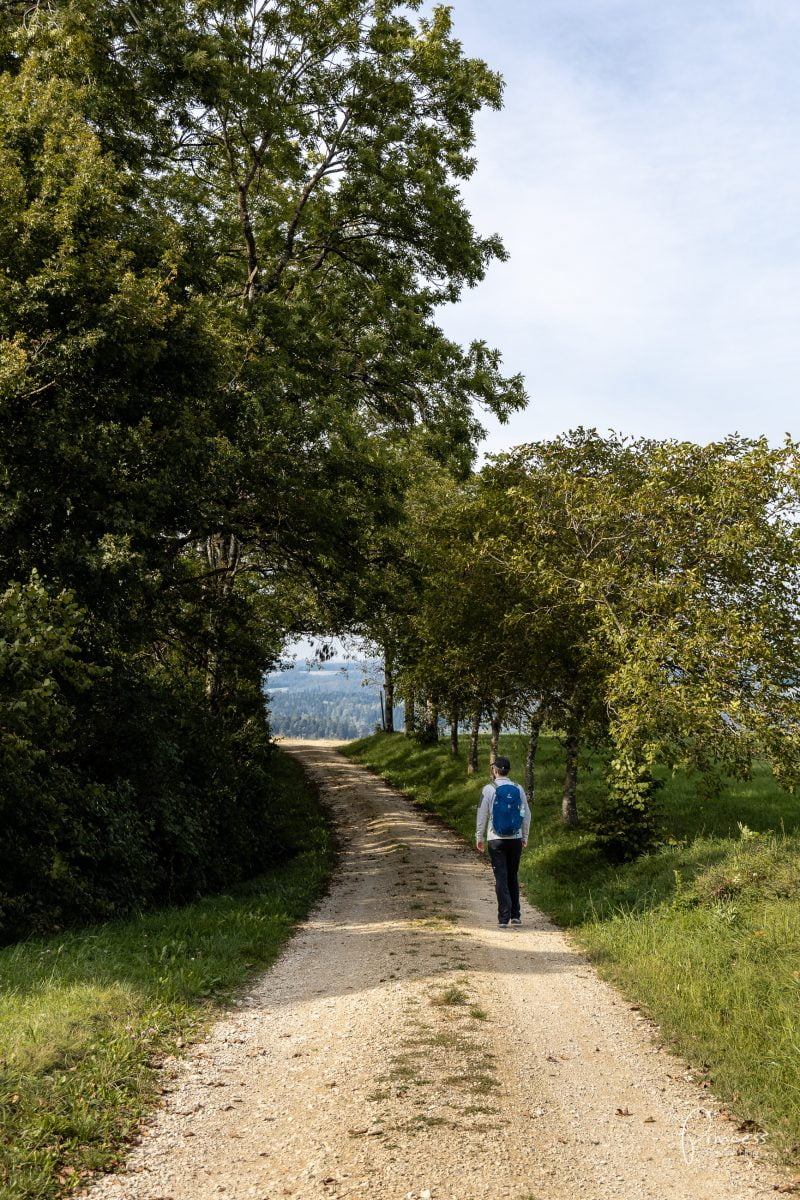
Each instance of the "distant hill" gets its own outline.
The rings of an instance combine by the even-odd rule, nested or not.
[[[350,662],[330,662],[309,667],[304,664],[273,672],[266,678],[265,687],[274,735],[298,738],[326,738],[348,740],[368,735],[381,726],[381,689],[378,680],[377,664],[362,664]],[[403,722],[402,708],[395,708],[396,728]]]

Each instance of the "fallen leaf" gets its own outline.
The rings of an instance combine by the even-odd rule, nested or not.
[[[632,1115],[632,1114],[627,1107],[623,1108],[617,1107],[615,1115],[623,1117],[628,1117]]]
[[[656,1119],[651,1116],[647,1116],[649,1117],[645,1118],[643,1123],[656,1123]]]

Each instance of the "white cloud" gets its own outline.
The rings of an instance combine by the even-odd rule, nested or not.
[[[537,26],[528,13],[523,36],[502,40],[494,27],[484,55],[507,76],[506,109],[480,118],[479,169],[466,194],[479,229],[500,232],[511,254],[510,263],[494,265],[485,283],[443,316],[446,329],[463,340],[480,335],[502,349],[509,370],[523,370],[532,396],[531,410],[500,435],[498,441],[535,439],[579,423],[656,435],[709,439],[733,430],[779,438],[798,423],[796,398],[800,384],[800,169],[796,154],[800,109],[800,90],[794,79],[800,43],[800,13],[781,4],[677,4],[669,9],[622,0],[543,0]],[[454,15],[470,13],[468,53],[483,21],[488,30],[493,14],[474,0],[461,0]]]

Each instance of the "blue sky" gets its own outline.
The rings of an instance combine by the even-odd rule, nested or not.
[[[452,0],[455,29],[467,53],[483,58],[506,78],[505,107],[500,113],[482,113],[478,122],[478,170],[464,191],[478,229],[501,235],[512,258],[492,267],[485,282],[440,316],[445,330],[462,342],[481,337],[502,351],[506,370],[525,374],[530,406],[503,428],[489,420],[488,450],[551,436],[580,424],[640,435],[709,441],[734,431],[777,441],[800,430],[800,2],[792,0]]]

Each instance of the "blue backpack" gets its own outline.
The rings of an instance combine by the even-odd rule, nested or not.
[[[509,782],[495,784],[495,794],[493,803],[491,824],[495,833],[498,837],[506,837],[515,835],[521,831],[524,817],[524,809],[521,790],[516,784]]]

